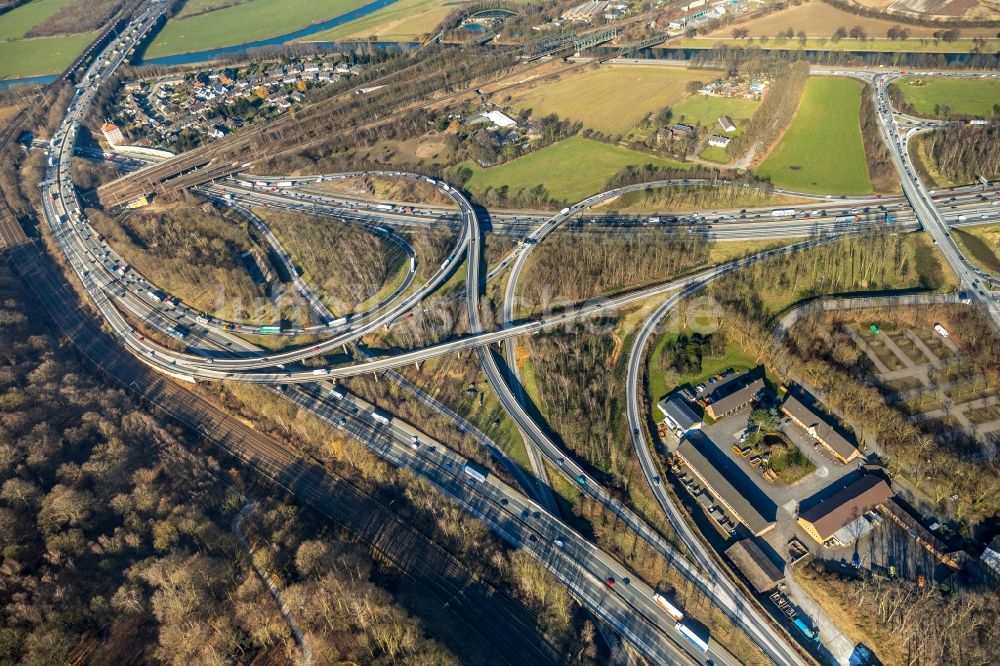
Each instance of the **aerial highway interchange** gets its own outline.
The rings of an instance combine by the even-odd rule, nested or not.
[[[403,172],[356,172],[299,177],[238,175],[200,185],[196,190],[246,217],[283,261],[296,289],[312,310],[316,324],[291,333],[317,335],[319,342],[278,352],[260,349],[236,334],[258,329],[260,322],[224,322],[171,300],[167,286],[154,285],[127,265],[88,224],[69,166],[78,149],[77,131],[103,79],[110,76],[158,19],[162,8],[154,2],[92,63],[51,143],[42,200],[47,226],[99,314],[124,348],[152,369],[182,381],[239,381],[268,385],[278,395],[372,447],[377,454],[424,477],[508,541],[538,557],[584,604],[652,663],[739,663],[712,639],[706,651],[693,647],[654,598],[654,589],[559,518],[545,478],[543,459],[607,508],[707,596],[775,664],[808,664],[805,652],[726,572],[663,487],[646,438],[639,381],[645,349],[658,323],[682,301],[721,277],[777,254],[797,252],[886,224],[889,213],[897,230],[927,230],[972,300],[1000,325],[1000,309],[991,290],[996,282],[969,262],[951,236],[949,227],[997,217],[995,190],[970,186],[942,194],[929,192],[918,177],[906,150],[910,138],[934,125],[894,112],[884,88],[896,75],[838,69],[829,74],[862,78],[874,85],[882,132],[901,178],[903,197],[848,197],[781,192],[806,200],[788,217],[776,218],[764,207],[680,216],[669,224],[634,215],[625,223],[608,219],[595,207],[642,188],[712,184],[694,180],[638,184],[597,194],[552,215],[532,212],[492,213],[488,233],[515,234],[520,243],[496,265],[487,268],[482,257],[484,229],[475,208],[463,194],[443,181]],[[679,552],[607,490],[553,441],[527,410],[510,344],[504,344],[505,371],[492,345],[639,303],[651,304],[629,352],[626,389],[627,419],[642,472],[686,552]],[[583,303],[534,318],[519,319],[515,308],[522,272],[533,249],[561,226],[589,231],[685,229],[714,241],[802,239],[654,286]],[[467,460],[408,424],[337,388],[336,378],[380,372],[465,349],[475,349],[486,378],[526,442],[538,485],[523,480],[519,489],[492,476],[477,478],[466,472]],[[364,312],[331,312],[301,278],[265,222],[251,211],[255,207],[297,210],[358,223],[375,233],[384,228],[441,225],[456,232],[448,257],[423,284],[415,284],[417,256],[404,240],[387,232],[409,259],[405,280],[388,296]],[[321,357],[360,345],[363,337],[408,315],[463,267],[469,334],[423,348],[386,356],[369,349],[354,363],[318,366]],[[455,206],[386,211],[311,187],[320,181],[361,176],[416,180],[435,186]],[[486,331],[480,314],[486,283],[506,275],[499,329]],[[180,341],[174,347],[160,344],[139,332],[134,322]],[[493,444],[489,454],[503,462],[503,452]]]

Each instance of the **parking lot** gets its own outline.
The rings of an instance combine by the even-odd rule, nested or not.
[[[781,524],[782,512],[786,518],[796,516],[799,501],[815,494],[831,483],[857,468],[856,464],[843,465],[833,459],[821,448],[814,448],[814,441],[803,429],[793,424],[782,424],[782,431],[797,448],[816,466],[816,470],[792,485],[787,485],[779,481],[768,483],[756,469],[750,466],[747,460],[734,452],[731,447],[739,441],[740,436],[745,430],[751,409],[746,409],[713,424],[704,426],[703,431],[722,453],[746,472],[756,486],[779,507],[778,518]]]

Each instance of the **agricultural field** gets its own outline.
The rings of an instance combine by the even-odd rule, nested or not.
[[[366,4],[365,0],[333,0],[319,4],[313,0],[284,0],[278,3],[271,0],[250,0],[244,3],[185,18],[176,18],[168,21],[146,50],[145,57],[152,58],[236,45],[283,35],[308,26],[313,23],[327,20],[354,10]],[[227,26],[224,31],[219,26]]]
[[[532,108],[534,115],[546,115],[551,113],[583,123],[587,127],[612,135],[624,133],[641,121],[646,114],[655,113],[667,106],[673,106],[688,97],[686,86],[690,81],[713,79],[713,73],[657,66],[605,66],[550,82],[543,82],[517,93],[507,103],[506,98],[493,100],[520,109]]]
[[[951,114],[987,117],[996,114],[995,107],[1000,104],[1000,81],[989,79],[951,79],[935,78],[921,79],[913,77],[905,77],[892,84],[902,93],[906,101],[913,106],[921,116],[933,117],[940,115],[940,107],[947,107]]]
[[[309,36],[301,41],[333,41],[351,39],[363,39],[376,35],[380,41],[418,41],[422,36],[433,32],[445,17],[463,3],[444,0],[399,0],[393,4],[360,18]]]
[[[860,111],[862,83],[844,78],[811,78],[807,83],[798,109],[791,125],[771,153],[757,169],[758,175],[770,178],[776,187],[807,192],[839,194],[867,194],[872,192],[860,130]]]
[[[818,0],[812,0],[796,6],[792,5],[784,10],[765,16],[726,26],[708,34],[706,39],[731,38],[733,28],[744,28],[749,30],[749,37],[756,38],[765,36],[773,39],[779,33],[791,28],[794,33],[804,31],[809,38],[829,38],[840,25],[849,30],[859,25],[869,37],[886,38],[888,30],[894,26],[900,26],[909,30],[910,39],[930,38],[934,32],[942,28],[902,24],[898,22],[861,16],[847,12]],[[996,28],[961,28],[961,37],[966,38],[980,37],[993,38],[997,36]],[[855,43],[853,39],[845,39],[844,42]]]
[[[19,7],[0,15],[0,41],[7,41],[20,39],[33,27],[51,16],[75,0],[33,0]]]
[[[59,73],[69,66],[91,41],[97,37],[97,33],[85,33],[81,34],[53,37],[46,37],[9,41],[0,41],[0,79],[32,77]]]
[[[53,37],[23,38],[25,34],[75,0],[33,0],[0,16],[0,79],[31,77],[57,73],[68,67],[97,34],[91,32]]]
[[[984,270],[1000,277],[1000,224],[989,224],[987,225],[978,225],[953,229],[953,236],[969,258]]]
[[[244,4],[250,0],[186,0],[183,4],[180,11],[176,15],[177,18],[183,18],[241,4]]]
[[[649,164],[682,168],[686,165],[615,146],[578,137],[572,137],[499,166],[484,169],[469,163],[462,163],[474,171],[466,187],[474,194],[481,193],[489,187],[495,189],[506,185],[512,194],[521,189],[530,190],[541,183],[547,190],[552,199],[569,202],[576,202],[602,190],[607,180],[626,166]]]

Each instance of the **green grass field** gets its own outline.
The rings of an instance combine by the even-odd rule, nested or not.
[[[973,39],[960,39],[950,42],[924,39],[890,40],[886,38],[877,38],[865,40],[843,39],[837,42],[826,38],[808,38],[803,46],[797,39],[779,40],[772,38],[763,43],[758,40],[750,40],[725,38],[697,37],[681,39],[671,43],[679,48],[704,48],[709,49],[721,45],[733,47],[753,47],[769,50],[811,50],[844,51],[909,52],[945,53],[969,53],[975,46]],[[992,53],[1000,49],[1000,40],[988,38],[985,53]]]
[[[14,40],[22,37],[30,29],[54,14],[74,0],[31,0],[31,1],[15,9],[0,15],[0,41]]]
[[[736,345],[727,342],[724,354],[719,357],[704,356],[702,360],[701,372],[685,375],[679,374],[672,369],[660,370],[659,366],[666,344],[678,339],[679,333],[675,331],[665,334],[655,342],[647,360],[647,372],[649,380],[650,397],[654,404],[676,388],[685,384],[695,386],[722,371],[731,368],[741,372],[755,367],[759,364]],[[654,409],[654,416],[658,419],[662,417],[662,412]]]
[[[69,66],[73,61],[97,35],[96,33],[85,33],[77,35],[39,38],[0,42],[0,79],[19,78],[59,73]]]
[[[251,0],[246,3],[190,17],[170,20],[152,42],[144,55],[150,58],[230,46],[269,38],[295,31],[311,24],[338,16],[367,4],[365,0],[330,0],[324,3],[313,0]]]
[[[872,192],[860,130],[860,111],[862,83],[850,79],[815,77],[807,82],[800,105],[791,125],[769,156],[756,171],[759,176],[770,177],[775,186],[799,191],[838,194],[867,194]]]
[[[57,73],[66,68],[96,35],[92,33],[30,39],[22,39],[23,35],[36,25],[44,21],[74,0],[33,0],[0,16],[0,79],[19,78]]]
[[[716,77],[715,73],[656,66],[604,66],[579,74],[568,76],[552,83],[541,83],[538,87],[515,94],[509,104],[520,109],[531,108],[536,116],[555,113],[561,117],[582,122],[585,126],[610,134],[624,133],[639,122],[648,113],[656,113],[664,107],[676,105],[688,95],[684,87],[692,80],[708,81]]]
[[[953,235],[974,263],[978,265],[984,270],[996,276],[1000,276],[1000,224],[988,224],[953,229]]]
[[[673,121],[699,125],[710,130],[714,133],[723,133],[721,127],[718,123],[718,118],[723,115],[728,115],[733,119],[738,131],[729,136],[737,135],[745,121],[750,119],[760,105],[759,101],[740,98],[732,98],[703,95],[693,95],[672,107]]]
[[[177,18],[181,18],[202,13],[237,4],[243,4],[250,0],[185,0],[180,11],[176,15]]]
[[[920,115],[930,117],[936,116],[935,105],[948,106],[952,113],[985,117],[992,115],[994,106],[1000,104],[1000,81],[995,80],[965,79],[949,79],[937,78],[919,79],[912,77],[906,77],[893,84],[902,92],[907,102],[914,106]]]
[[[499,166],[483,169],[469,163],[463,163],[473,170],[473,175],[466,185],[472,193],[482,193],[487,187],[498,188],[506,184],[512,194],[521,189],[529,190],[540,183],[546,187],[553,199],[575,202],[600,191],[609,178],[628,165],[686,166],[680,163],[658,158],[621,147],[577,137],[572,137]]]
[[[447,14],[454,10],[458,4],[447,0],[399,0],[398,2],[365,16],[336,27],[306,37],[301,41],[334,41],[349,38],[365,38],[371,35],[376,35],[382,40],[415,41],[425,34],[430,33],[437,27]]]

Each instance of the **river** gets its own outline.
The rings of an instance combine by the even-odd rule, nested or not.
[[[399,0],[375,0],[368,4],[336,17],[316,23],[289,33],[262,40],[255,41],[209,50],[145,59],[140,57],[134,64],[139,65],[148,64],[166,66],[194,64],[216,60],[222,57],[240,53],[254,48],[283,45],[346,23],[368,15],[393,4]],[[0,80],[0,88],[6,88],[14,85],[31,84],[47,84],[57,79],[59,74]],[[416,43],[398,42],[363,42],[379,48],[404,48],[420,46]],[[339,47],[358,44],[358,42],[331,42],[320,41],[311,43],[331,49]]]

